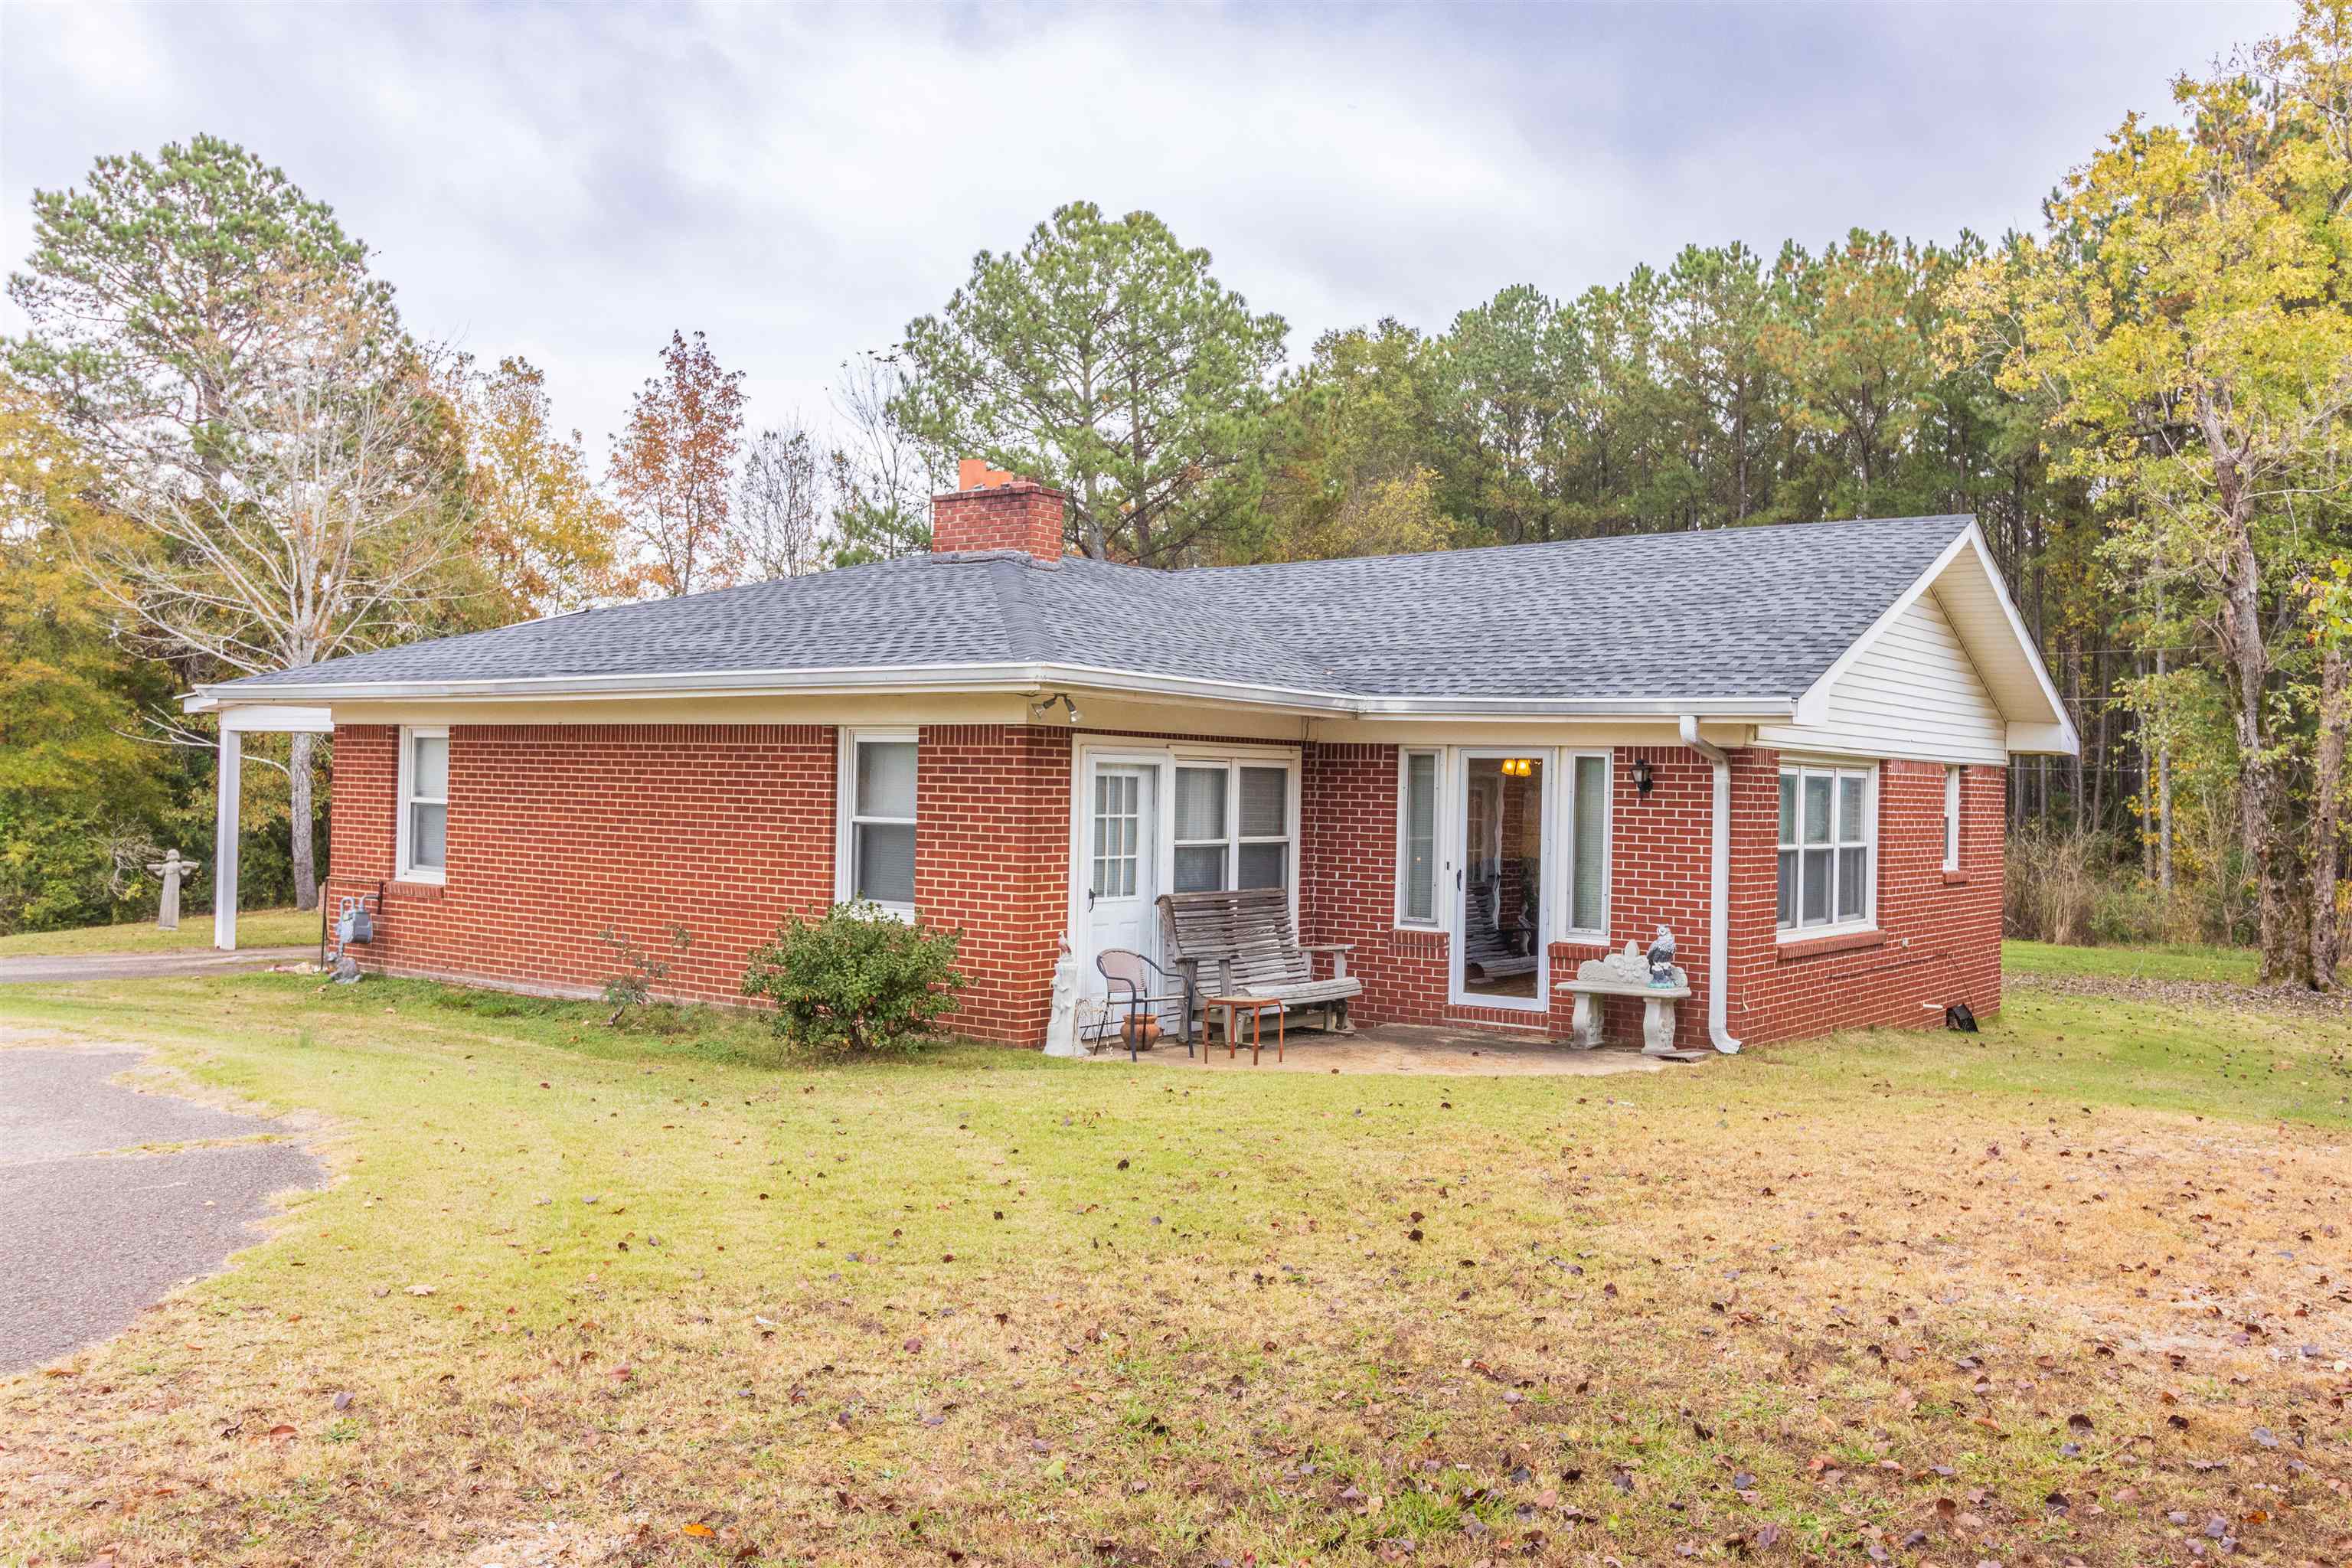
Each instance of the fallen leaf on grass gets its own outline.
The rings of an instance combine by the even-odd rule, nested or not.
[[[436,1294],[436,1288],[429,1285],[415,1284],[406,1288],[406,1293],[413,1297],[429,1297]]]

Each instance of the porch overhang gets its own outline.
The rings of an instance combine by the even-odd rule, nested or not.
[[[184,699],[185,712],[215,715],[219,722],[216,778],[215,858],[214,887],[215,948],[223,951],[236,950],[238,891],[242,739],[246,733],[332,733],[332,711],[326,707],[283,702],[225,703],[201,690]]]

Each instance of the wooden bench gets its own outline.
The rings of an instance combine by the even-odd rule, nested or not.
[[[1697,1054],[1675,1049],[1676,1001],[1691,996],[1686,973],[1679,966],[1673,968],[1674,986],[1651,984],[1648,959],[1629,941],[1622,952],[1580,963],[1575,979],[1556,984],[1554,991],[1573,995],[1572,1040],[1577,1048],[1591,1049],[1601,1045],[1601,998],[1612,996],[1639,997],[1644,1001],[1643,1029],[1644,1055],[1680,1060],[1699,1060]]]
[[[1475,886],[1465,901],[1463,951],[1465,978],[1476,983],[1535,973],[1538,963],[1535,954],[1523,949],[1517,932],[1507,933],[1497,928],[1489,915],[1488,903],[1495,894],[1492,881]]]
[[[1282,1003],[1286,1011],[1306,1007],[1322,1008],[1327,1029],[1347,1033],[1347,1003],[1362,993],[1361,979],[1348,975],[1346,955],[1353,950],[1353,943],[1299,945],[1292,924],[1288,893],[1280,888],[1257,889],[1166,894],[1158,899],[1165,963],[1191,977],[1200,996],[1255,996]],[[1334,961],[1331,978],[1314,977],[1313,955],[1327,952]]]

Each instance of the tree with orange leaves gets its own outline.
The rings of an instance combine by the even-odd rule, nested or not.
[[[626,428],[614,437],[608,475],[627,522],[625,537],[641,557],[641,579],[667,597],[732,584],[740,567],[740,546],[730,528],[730,478],[743,425],[740,373],[723,371],[699,331],[689,340],[676,331],[663,355],[665,373],[646,382],[633,403]]]

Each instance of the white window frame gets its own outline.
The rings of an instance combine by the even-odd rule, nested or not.
[[[1877,931],[1876,903],[1882,869],[1878,834],[1881,764],[1843,760],[1784,759],[1776,776],[1776,940],[1783,943]],[[1831,919],[1823,923],[1801,924],[1804,895],[1803,793],[1806,775],[1828,775],[1832,781],[1830,842],[1811,847],[1832,849]],[[1855,775],[1863,781],[1862,837],[1858,843],[1866,850],[1868,872],[1864,889],[1864,910],[1861,916],[1838,919],[1835,913],[1836,848],[1853,847],[1837,837],[1839,779]],[[1778,857],[1781,851],[1793,847],[1798,851],[1798,879],[1793,910],[1796,923],[1779,924],[1777,907]],[[1798,777],[1796,809],[1793,816],[1796,842],[1791,846],[1778,838],[1778,779],[1793,773]]]
[[[1559,848],[1565,874],[1558,878],[1559,890],[1553,941],[1607,943],[1613,912],[1613,849],[1615,765],[1613,748],[1585,748],[1574,750],[1563,749],[1558,753]],[[1604,763],[1602,868],[1601,887],[1601,921],[1599,927],[1578,925],[1574,920],[1576,763],[1579,758],[1598,758]]]
[[[1948,764],[1945,769],[1944,811],[1945,826],[1945,843],[1942,868],[1946,872],[1958,872],[1961,862],[1962,788],[1963,768],[1958,764]]]
[[[841,728],[837,763],[835,902],[845,903],[854,899],[856,830],[860,822],[882,825],[911,826],[917,828],[917,866],[920,859],[919,784],[917,818],[861,817],[856,815],[856,787],[857,747],[859,743],[912,743],[918,746],[918,780],[920,768],[919,731],[909,729]],[[891,917],[911,923],[916,920],[916,905],[877,901],[876,907]]]
[[[1182,765],[1276,766],[1286,772],[1288,845],[1286,892],[1294,931],[1299,919],[1303,859],[1302,751],[1292,747],[1177,743],[1166,746],[1096,744],[1083,742],[1072,748],[1066,922],[1073,949],[1090,965],[1092,955],[1086,897],[1090,873],[1089,798],[1087,783],[1090,764],[1108,763],[1157,768],[1158,820],[1154,838],[1145,848],[1155,859],[1158,889],[1163,893],[1174,889],[1175,768]],[[1237,777],[1228,773],[1228,829],[1238,827]],[[1232,880],[1233,852],[1229,847],[1227,881]]]
[[[1559,860],[1564,868],[1552,906],[1549,942],[1607,942],[1613,918],[1614,795],[1616,773],[1614,747],[1539,748],[1547,765],[1547,810],[1559,826]],[[1398,752],[1394,922],[1398,929],[1450,931],[1455,923],[1448,898],[1451,874],[1468,849],[1457,843],[1465,829],[1453,812],[1453,777],[1460,747],[1401,746]],[[1575,844],[1573,840],[1576,784],[1575,766],[1578,759],[1598,759],[1605,770],[1600,926],[1578,925],[1574,920]],[[1417,755],[1435,758],[1435,918],[1417,918],[1405,906],[1408,864],[1408,784],[1410,759]]]
[[[1225,780],[1223,888],[1233,890],[1238,882],[1240,852],[1244,846],[1281,843],[1286,847],[1283,889],[1295,897],[1299,872],[1300,771],[1295,758],[1222,752],[1213,756],[1179,752],[1172,756],[1167,799],[1169,878],[1165,888],[1175,891],[1174,859],[1178,849],[1204,847],[1220,840],[1179,840],[1174,837],[1176,816],[1176,773],[1185,769],[1223,769]],[[1242,832],[1239,775],[1244,767],[1279,771],[1286,773],[1285,832],[1279,836],[1245,835]]]
[[[421,867],[412,864],[413,807],[421,799],[414,795],[415,743],[417,739],[438,738],[447,742],[450,731],[446,725],[404,726],[399,730],[395,880],[446,885],[446,864],[448,797],[422,797],[421,804],[440,804],[445,813],[444,851],[445,864],[440,867]]]
[[[1445,929],[1445,892],[1447,866],[1446,781],[1452,766],[1444,747],[1412,746],[1399,748],[1397,774],[1398,791],[1395,872],[1395,925],[1402,929],[1437,931]],[[1432,874],[1432,910],[1427,917],[1414,915],[1406,907],[1409,859],[1409,781],[1411,759],[1418,756],[1433,758]]]

